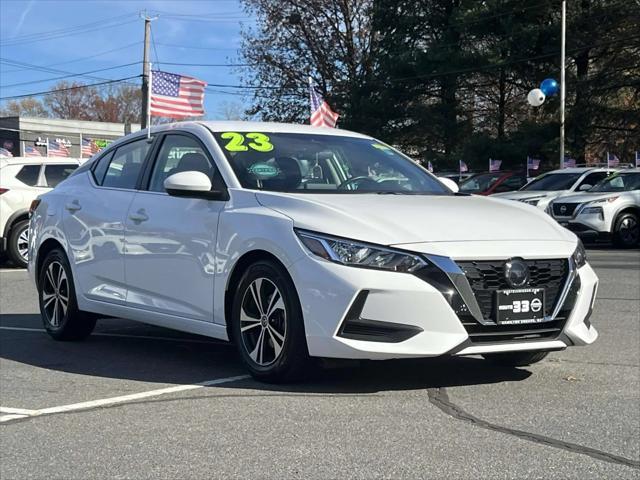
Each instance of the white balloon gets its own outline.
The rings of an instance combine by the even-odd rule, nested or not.
[[[539,89],[537,88],[532,90],[528,93],[527,100],[529,104],[535,107],[542,105],[544,102],[546,97],[544,93]]]

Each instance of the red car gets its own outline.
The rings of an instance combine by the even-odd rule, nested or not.
[[[500,171],[498,172],[482,173],[476,174],[462,182],[460,185],[460,192],[482,195],[490,195],[496,193],[506,192],[518,190],[527,183],[527,178],[524,172],[510,171]]]

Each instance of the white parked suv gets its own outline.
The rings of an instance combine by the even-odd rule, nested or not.
[[[598,240],[612,240],[618,246],[625,248],[638,247],[640,240],[640,169],[622,170],[604,180],[586,192],[577,194],[562,196],[550,203],[548,211],[559,223],[585,239]]]
[[[545,210],[551,201],[559,196],[575,192],[586,191],[614,172],[615,169],[582,167],[576,168],[569,168],[551,171],[537,177],[517,191],[495,194],[492,196],[501,198],[520,201],[537,207],[542,210]]]
[[[48,191],[70,175],[80,165],[80,160],[71,158],[9,157],[2,157],[0,163],[0,253],[6,251],[11,259],[17,266],[27,266],[28,234],[28,212],[30,204],[39,195]]]
[[[527,365],[541,360],[549,351],[593,343],[598,335],[590,319],[598,282],[578,238],[540,210],[521,203],[456,193],[451,181],[441,181],[390,146],[368,136],[336,129],[284,124],[232,122],[187,122],[155,127],[149,141],[144,131],[120,139],[35,203],[30,225],[29,272],[36,284],[44,327],[55,340],[76,340],[90,334],[99,316],[121,317],[235,342],[245,366],[256,378],[272,382],[304,377],[311,357],[374,359],[482,354],[490,360],[511,365]]]

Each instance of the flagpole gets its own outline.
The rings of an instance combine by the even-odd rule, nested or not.
[[[81,132],[79,133],[80,143],[80,154],[79,156],[81,160],[83,157],[83,137]]]
[[[146,104],[147,110],[145,113],[146,117],[147,133],[147,139],[151,139],[151,94],[153,86],[152,81],[152,64],[153,63],[149,62],[148,75],[149,80],[148,81],[147,96],[147,100]]]
[[[46,137],[46,156],[48,159],[49,155],[49,137]]]

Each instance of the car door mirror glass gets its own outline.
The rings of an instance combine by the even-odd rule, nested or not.
[[[592,188],[592,185],[588,184],[584,184],[579,187],[579,191],[584,191],[588,190]]]

